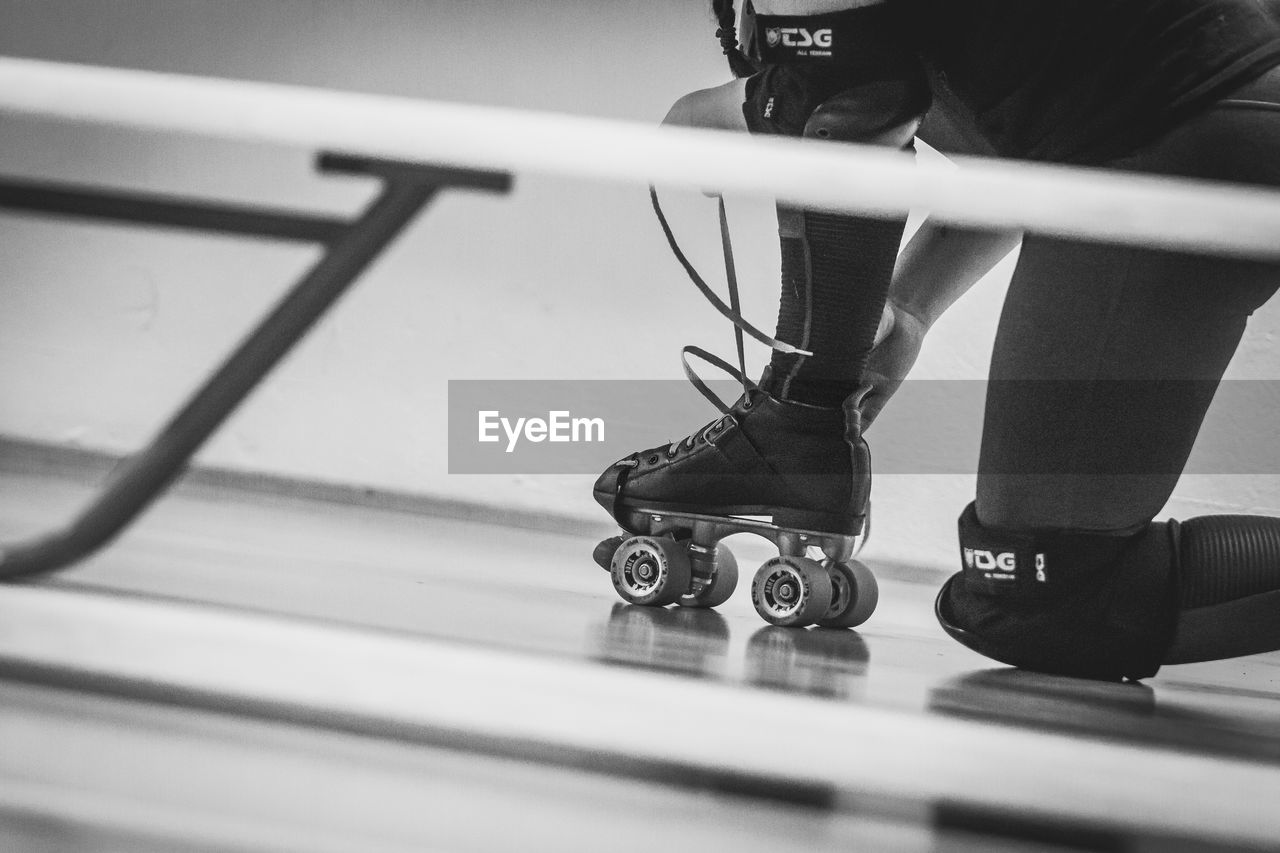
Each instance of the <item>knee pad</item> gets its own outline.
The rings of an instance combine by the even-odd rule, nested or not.
[[[797,136],[808,138],[906,148],[910,145],[931,103],[931,92],[922,77],[908,75],[868,81],[848,81],[832,70],[787,66],[769,67],[748,81],[743,114],[752,133]]]
[[[982,527],[971,504],[960,517],[959,532],[963,570],[946,582],[934,606],[943,630],[965,646],[1003,663],[1040,672],[1103,680],[1140,679],[1155,675],[1172,644],[1178,611],[1176,525],[1152,522],[1138,532],[1120,534],[1061,531],[1025,534]]]
[[[923,66],[905,38],[891,4],[879,4],[830,14],[803,16],[757,15],[748,35],[748,55],[762,70],[747,80],[744,116],[750,131],[754,132],[903,147],[911,140],[932,99]]]
[[[819,104],[806,120],[803,137],[884,146],[902,149],[911,145],[921,122],[930,105],[930,93],[914,80],[890,80],[867,83],[844,90]]]

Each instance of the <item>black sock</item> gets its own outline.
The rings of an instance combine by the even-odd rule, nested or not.
[[[821,406],[838,406],[860,386],[883,310],[905,224],[905,219],[878,219],[778,207],[782,256],[782,288],[776,338],[813,353],[810,357],[774,352],[771,363],[772,382],[766,390],[783,399]]]

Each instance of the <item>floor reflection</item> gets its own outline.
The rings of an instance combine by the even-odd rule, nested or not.
[[[869,689],[870,650],[867,641],[856,630],[799,629],[764,626],[746,633],[716,611],[681,607],[658,608],[614,603],[605,621],[590,628],[586,652],[595,661],[843,701],[854,701],[918,711],[921,695],[927,711],[979,721],[1138,744],[1280,763],[1280,705],[1242,714],[1236,702],[1207,707],[1203,696],[1136,683],[1111,683],[1051,676],[1007,668],[984,669],[940,680],[926,672],[903,674],[890,666],[874,690]],[[902,704],[908,680],[920,685],[915,701]]]
[[[765,626],[746,637],[740,669],[731,665],[732,638],[728,620],[714,611],[681,607],[659,608],[615,603],[606,622],[591,629],[587,652],[594,660],[715,680],[728,681],[834,699],[859,698],[871,655],[865,641],[855,630],[800,629]]]
[[[746,644],[745,680],[750,684],[830,698],[846,699],[857,695],[856,686],[861,683],[868,669],[870,654],[864,639],[856,631],[818,628],[797,629],[767,626],[755,631]]]
[[[712,610],[680,607],[664,608],[615,603],[612,607],[608,620],[593,641],[589,654],[595,659],[643,668],[715,679],[724,678],[730,638],[729,626],[724,617]]]
[[[975,672],[947,681],[931,690],[928,705],[930,711],[992,723],[1022,726],[1146,745],[1179,748],[1234,757],[1280,762],[1280,717],[1243,715],[1183,706],[1176,698],[1166,700],[1146,684],[1100,682],[1045,675],[1012,669],[994,669]]]

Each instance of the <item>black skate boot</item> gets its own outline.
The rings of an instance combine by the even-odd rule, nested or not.
[[[753,532],[775,542],[781,555],[762,566],[753,583],[753,600],[762,617],[773,624],[848,627],[865,621],[876,603],[875,581],[867,569],[852,559],[866,526],[870,478],[869,452],[862,436],[858,399],[850,398],[841,409],[815,407],[776,398],[767,373],[761,387],[751,387],[722,417],[680,441],[632,454],[609,467],[595,483],[594,496],[627,533],[599,544],[595,559],[611,571],[619,595],[632,603],[716,606],[728,599],[736,582],[736,562],[719,540],[736,532]],[[821,549],[823,562],[806,557],[810,548]]]
[[[785,626],[853,627],[867,620],[878,601],[877,584],[870,570],[853,558],[869,530],[870,459],[862,433],[859,393],[833,409],[784,400],[768,370],[758,386],[745,378],[744,333],[782,353],[811,356],[809,352],[765,334],[742,318],[723,199],[718,204],[730,300],[728,305],[713,293],[678,247],[655,194],[651,193],[655,213],[673,251],[701,294],[735,326],[738,368],[697,347],[685,347],[684,356],[694,355],[738,378],[745,393],[731,408],[719,400],[685,362],[686,376],[724,415],[683,440],[633,454],[609,467],[596,482],[593,496],[616,519],[625,533],[597,544],[594,559],[609,572],[620,597],[633,604],[714,607],[727,601],[737,584],[737,561],[720,540],[738,532],[752,532],[774,542],[780,555],[761,566],[752,583],[753,605],[768,623]]]
[[[594,497],[629,533],[650,534],[652,511],[762,517],[781,527],[832,534],[857,535],[862,531],[869,488],[869,454],[861,433],[861,416],[852,397],[844,409],[829,409],[781,400],[758,387],[745,393],[727,414],[682,440],[633,454],[609,467],[595,483]]]

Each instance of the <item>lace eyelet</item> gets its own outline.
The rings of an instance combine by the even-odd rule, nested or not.
[[[648,460],[648,464],[653,465],[658,463],[660,459],[659,454],[655,454],[650,456]]]

